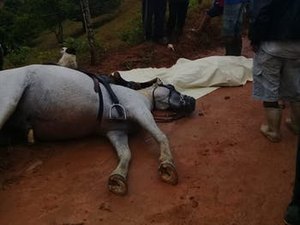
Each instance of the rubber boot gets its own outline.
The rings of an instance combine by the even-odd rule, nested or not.
[[[281,139],[280,129],[282,113],[282,109],[280,108],[266,108],[265,106],[265,112],[267,123],[268,124],[263,124],[260,129],[264,136],[268,138],[271,142],[279,142]]]
[[[286,121],[285,120],[287,126],[294,134],[299,135],[300,133],[300,102],[292,102],[290,103],[291,109],[290,118],[287,118]]]
[[[293,193],[292,200],[290,204],[289,204],[285,213],[284,220],[285,223],[289,225],[300,225],[300,140],[298,135],[298,143],[296,161],[296,166],[295,179]]]

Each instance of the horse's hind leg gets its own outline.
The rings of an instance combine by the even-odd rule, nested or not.
[[[0,130],[1,130],[5,123],[9,118],[15,111],[17,107],[18,103],[21,98],[26,87],[26,75],[24,74],[18,74],[20,75],[10,72],[12,73],[5,74],[1,74],[0,79]]]
[[[170,150],[169,142],[167,137],[159,128],[156,124],[150,111],[146,110],[142,113],[135,113],[135,119],[138,120],[139,124],[150,133],[159,144],[160,146],[160,156],[159,160],[160,160],[159,172],[162,179],[162,180],[166,182],[174,185],[178,183],[178,177],[175,166],[173,160],[172,154]]]
[[[121,131],[111,131],[107,133],[107,136],[115,148],[117,152],[119,158],[119,162],[116,168],[111,174],[109,178],[108,185],[109,190],[114,193],[120,195],[124,195],[126,194],[128,189],[127,184],[127,177],[130,159],[131,159],[131,153],[128,144],[128,137],[126,133]]]

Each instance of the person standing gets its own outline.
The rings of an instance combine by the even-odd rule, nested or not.
[[[142,19],[144,32],[144,36],[146,41],[152,41],[156,42],[160,44],[166,44],[165,35],[165,19],[167,4],[167,0],[143,0],[142,5]]]
[[[188,8],[189,4],[189,0],[168,0],[169,12],[168,20],[167,25],[167,34],[169,43],[172,43],[177,42],[179,36],[182,35],[187,15]]]
[[[265,113],[266,123],[262,125],[260,129],[263,135],[273,142],[279,142],[281,139],[280,129],[282,113],[282,108],[279,103],[281,100],[290,102],[291,112],[291,117],[290,122],[295,127],[300,127],[300,35],[300,28],[299,24],[300,18],[300,1],[292,0],[252,0],[252,13],[250,23],[249,38],[255,52],[253,67],[253,97],[262,100]]]
[[[300,128],[300,30],[299,22],[300,20],[300,1],[296,0],[251,0],[251,11],[249,37],[255,53],[253,64],[253,96],[262,101],[265,113],[266,123],[262,125],[260,129],[263,135],[271,141],[276,142],[281,140],[280,128],[282,112],[282,107],[280,107],[279,100],[285,100],[290,103],[291,111],[291,117],[289,121],[296,128]],[[284,222],[289,225],[300,225],[300,137],[298,134],[298,140],[296,164],[296,171],[294,187],[292,199],[286,210],[284,217]]]
[[[211,19],[215,17],[222,16],[222,34],[225,50],[225,55],[232,56],[240,56],[242,51],[242,26],[244,14],[246,10],[250,0],[213,0],[210,9],[206,11],[201,21],[199,27],[194,31],[199,32],[209,23]]]

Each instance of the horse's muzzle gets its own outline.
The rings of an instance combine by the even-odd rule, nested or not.
[[[170,107],[173,112],[179,113],[183,115],[187,115],[191,113],[195,110],[196,101],[195,98],[186,95],[182,95],[181,99],[180,104],[174,105]]]
[[[186,114],[189,114],[193,112],[194,110],[195,112],[196,102],[195,98],[189,96],[185,96],[183,97],[184,99],[185,104],[184,104],[182,112]]]

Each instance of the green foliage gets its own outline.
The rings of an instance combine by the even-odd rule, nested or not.
[[[122,1],[120,0],[104,0],[100,1],[96,0],[90,0],[90,6],[93,6],[93,7],[91,7],[91,13],[92,13],[94,6],[98,1],[98,5],[101,1],[102,5],[99,8],[99,12],[95,11],[95,14],[93,15],[99,15],[113,12],[113,11],[119,7]]]
[[[120,35],[121,40],[125,42],[130,45],[132,45],[140,43],[143,41],[143,29],[142,24],[141,17],[139,14],[138,18],[134,18],[130,21],[130,25],[128,29],[124,30]]]
[[[72,48],[76,49],[77,53],[84,52],[88,51],[89,47],[86,39],[82,40],[84,39],[78,39],[70,38],[70,37],[66,39],[65,40],[63,44],[65,47]]]
[[[199,5],[199,0],[190,0],[189,5],[190,8],[194,8]]]
[[[46,51],[42,51],[32,50],[27,59],[27,63],[25,64],[36,64],[36,63],[40,64],[44,63],[55,62],[55,64],[58,60],[58,59],[60,56],[59,52],[56,49],[51,51],[50,50]]]
[[[21,46],[32,46],[34,39],[43,31],[47,30],[55,33],[58,43],[62,42],[64,33],[63,24],[67,19],[73,20],[82,21],[82,14],[80,4],[80,0],[5,0],[3,9],[0,9],[0,42],[10,51]],[[122,0],[89,0],[92,18],[105,13],[110,13],[116,10],[121,4]]]
[[[10,54],[7,55],[5,61],[6,59],[6,63],[8,66],[9,67],[21,66],[27,64],[27,59],[30,53],[31,49],[32,48],[26,47],[21,47],[21,48],[11,51]]]
[[[212,2],[211,0],[192,0],[194,1],[198,1],[198,5],[199,4],[201,8],[206,8],[211,6]]]
[[[36,37],[40,30],[40,27],[36,24],[38,24],[36,19],[32,17],[30,13],[26,12],[27,8],[25,5],[24,1],[16,0],[12,0],[5,2],[5,7],[0,10],[0,42],[4,45],[6,49],[11,50],[23,45],[30,45],[32,40]]]
[[[97,17],[100,15],[108,14],[114,12],[121,4],[122,0],[100,0],[102,1],[96,0],[89,0],[90,11],[92,19],[93,18]],[[69,12],[69,18],[76,21],[82,21],[83,18],[80,6],[80,0],[73,0],[74,3],[74,7],[72,11]]]
[[[110,14],[105,14],[98,17],[94,19],[93,20],[93,27],[95,28],[100,27],[105,24],[111,21],[115,18],[116,18],[117,13],[116,15],[116,13],[112,13]]]

